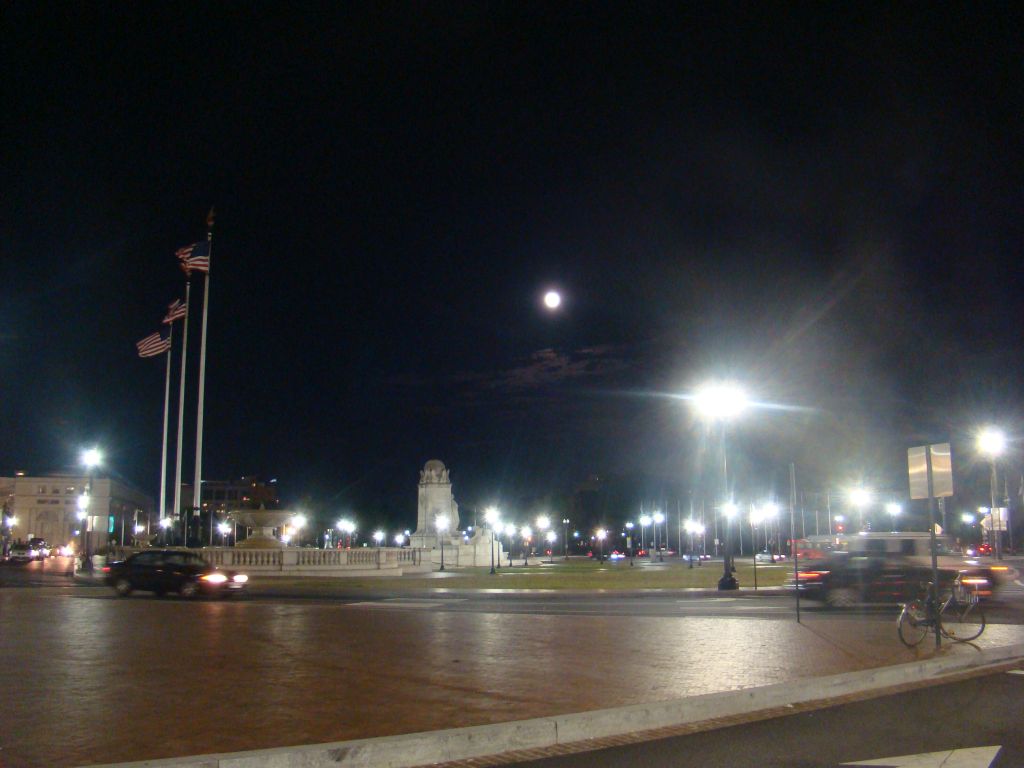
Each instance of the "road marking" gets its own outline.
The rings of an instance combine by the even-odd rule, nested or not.
[[[1001,746],[986,746],[907,755],[840,764],[850,766],[888,766],[892,768],[989,768],[1000,750]]]

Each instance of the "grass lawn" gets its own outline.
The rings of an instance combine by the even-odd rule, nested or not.
[[[301,587],[303,592],[328,594],[365,591],[470,590],[505,590],[626,591],[660,589],[715,589],[723,573],[722,561],[705,563],[692,568],[678,562],[644,563],[631,567],[628,561],[606,562],[602,564],[592,560],[572,559],[568,561],[557,558],[550,564],[546,561],[532,561],[528,567],[518,564],[511,568],[503,566],[495,575],[491,575],[488,568],[448,568],[443,575],[436,571],[430,575],[414,574],[398,577],[297,578],[252,576],[249,588],[257,592],[267,588],[274,591]],[[780,587],[792,572],[792,565],[765,565],[757,566],[758,587]],[[741,587],[754,587],[753,564],[747,561],[737,561],[735,574]]]

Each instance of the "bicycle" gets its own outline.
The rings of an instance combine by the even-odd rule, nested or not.
[[[930,631],[934,631],[937,623],[941,635],[956,642],[967,642],[975,639],[983,633],[986,624],[985,616],[976,591],[963,583],[959,576],[935,613],[937,603],[934,597],[934,586],[930,581],[925,587],[925,596],[904,604],[897,622],[898,636],[907,647],[916,647]]]

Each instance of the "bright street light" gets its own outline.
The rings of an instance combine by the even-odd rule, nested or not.
[[[896,519],[902,512],[902,508],[900,504],[894,502],[890,502],[885,505],[885,509],[892,519],[893,530],[896,531]]]
[[[873,494],[871,490],[863,487],[857,487],[850,490],[848,494],[849,501],[853,506],[857,508],[859,515],[859,530],[865,531],[864,516],[865,510],[872,502],[873,498]]]
[[[547,531],[546,537],[549,547],[549,564],[553,564],[553,551],[554,543],[557,539],[557,535],[554,530]]]
[[[698,390],[693,396],[693,403],[699,415],[705,420],[716,422],[732,420],[740,415],[749,404],[747,396],[739,386],[731,383],[708,384]]]
[[[977,448],[979,452],[987,457],[992,458],[998,457],[1004,453],[1006,446],[1006,437],[1002,430],[991,427],[987,427],[977,434]]]
[[[396,546],[401,547],[403,546],[405,540],[405,536],[402,532],[395,535],[394,539]]]
[[[663,540],[660,547],[658,543],[658,535],[660,526],[666,519],[664,514],[659,511],[655,511],[652,517],[654,525],[655,538],[655,548],[658,553],[658,558],[660,562],[664,561],[662,551],[666,544]]]
[[[1006,438],[1002,430],[992,427],[987,427],[978,434],[977,441],[977,448],[980,453],[988,458],[990,462],[990,497],[991,507],[989,532],[995,545],[995,551],[997,559],[1002,560],[1001,539],[1002,523],[997,498],[998,492],[997,459],[1004,453],[1006,446]]]
[[[336,528],[346,536],[346,548],[351,548],[352,542],[352,538],[356,529],[356,525],[351,519],[343,518],[336,523]]]
[[[376,543],[377,547],[380,547],[383,542],[385,538],[385,534],[383,530],[378,530],[373,533],[373,538]]]
[[[599,562],[603,562],[603,545],[604,541],[607,536],[607,531],[603,528],[596,531],[596,537],[599,543]]]
[[[93,447],[82,451],[80,458],[81,464],[90,470],[100,465],[103,459],[102,454],[98,448]]]
[[[868,506],[872,500],[872,493],[869,489],[861,487],[853,488],[849,493],[849,500],[855,507],[862,508]]]
[[[648,515],[641,515],[639,521],[641,528],[640,542],[641,556],[643,551],[646,549],[645,533],[645,529],[653,523],[652,518]]]

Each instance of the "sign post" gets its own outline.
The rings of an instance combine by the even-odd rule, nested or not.
[[[915,447],[908,449],[908,468],[911,499],[928,499],[929,507],[932,578],[933,588],[928,598],[935,623],[934,629],[936,649],[941,645],[941,638],[938,617],[938,596],[939,582],[938,575],[936,530],[937,524],[935,498],[953,496],[952,468],[950,443]]]

